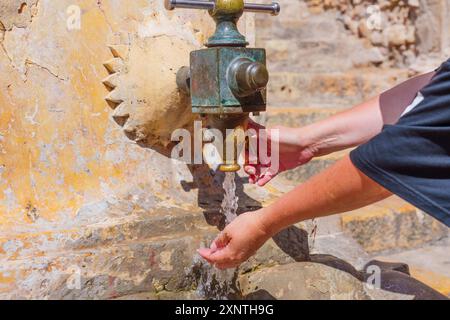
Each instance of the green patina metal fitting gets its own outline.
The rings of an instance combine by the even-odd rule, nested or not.
[[[237,22],[244,12],[244,0],[216,0],[214,9],[209,11],[210,14],[215,21],[217,26],[215,34],[209,39],[206,45],[209,47],[220,46],[245,46],[248,44],[244,36],[238,31]]]
[[[227,74],[230,66],[237,58],[245,58],[251,61],[260,63],[266,65],[266,54],[264,49],[254,49],[242,47],[215,47],[213,48],[199,50],[191,52],[191,88],[192,110],[196,113],[238,113],[264,111],[266,107],[266,89],[259,90],[245,97],[239,97],[232,91]]]
[[[208,9],[211,16],[216,21],[216,31],[206,44],[207,49],[198,50],[191,52],[189,67],[181,68],[177,74],[177,83],[181,91],[191,96],[192,111],[195,113],[224,115],[266,111],[266,88],[269,78],[266,66],[266,54],[264,49],[247,48],[248,43],[237,27],[237,22],[245,11],[265,12],[275,14],[279,12],[279,4],[266,5],[246,4],[242,0],[191,1],[187,0],[165,0],[165,5],[168,10],[172,10],[176,7],[199,9]]]
[[[244,97],[238,96],[232,88],[236,84],[228,76],[228,72],[233,62],[240,58],[245,58],[250,61],[266,65],[266,54],[264,49],[257,49],[245,48],[248,44],[245,37],[238,31],[237,23],[244,11],[244,0],[216,0],[214,9],[209,12],[217,24],[215,33],[208,41],[206,45],[208,49],[197,50],[191,53],[190,71],[192,111],[196,113],[211,113],[215,114],[253,112],[266,111],[266,89],[256,90],[251,94]]]

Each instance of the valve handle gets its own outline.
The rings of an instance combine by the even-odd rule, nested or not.
[[[216,6],[216,1],[188,0],[165,0],[165,8],[168,10],[173,10],[176,8],[199,9],[210,10],[214,10]],[[280,12],[281,9],[279,4],[275,2],[271,4],[264,4],[244,3],[244,11],[248,12],[263,13],[269,13],[274,16],[277,16]]]

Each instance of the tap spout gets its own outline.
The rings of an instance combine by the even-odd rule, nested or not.
[[[239,156],[246,144],[246,140],[245,131],[247,127],[249,118],[249,113],[242,113],[238,114],[226,114],[208,115],[208,125],[215,129],[217,129],[221,132],[223,141],[223,148],[222,163],[218,166],[219,171],[226,172],[234,172],[239,171],[241,167],[238,162]]]

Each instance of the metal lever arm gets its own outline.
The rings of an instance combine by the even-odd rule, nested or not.
[[[215,1],[190,0],[165,0],[165,8],[168,10],[172,10],[176,8],[199,9],[210,10],[214,10],[216,5]],[[280,13],[280,5],[275,2],[271,4],[264,4],[244,3],[244,11],[248,12],[265,13],[269,13],[275,16]]]

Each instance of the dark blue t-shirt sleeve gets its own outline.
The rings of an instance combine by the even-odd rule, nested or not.
[[[365,144],[352,151],[350,157],[354,165],[366,175],[390,191],[449,226],[450,226],[450,60],[443,64],[429,84],[420,91],[424,99],[413,109],[405,115],[394,125],[385,125],[381,133]]]

